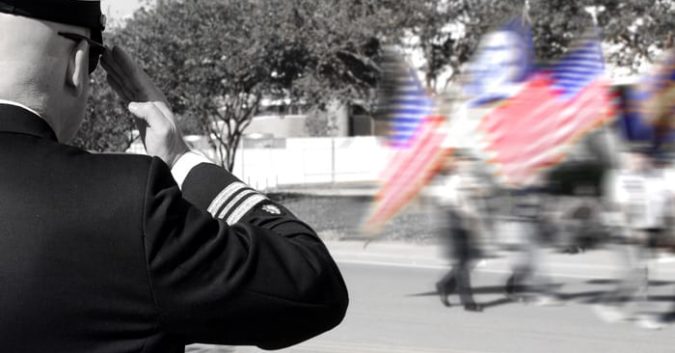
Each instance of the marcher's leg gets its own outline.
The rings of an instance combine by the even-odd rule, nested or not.
[[[441,301],[443,305],[447,307],[451,306],[448,297],[451,293],[455,291],[457,284],[456,285],[455,273],[456,261],[454,239],[456,235],[459,222],[459,219],[455,213],[450,210],[445,213],[444,227],[441,230],[440,236],[445,253],[453,265],[451,269],[436,283],[436,289]]]
[[[533,252],[532,245],[529,238],[525,232],[527,232],[527,224],[521,221],[516,224],[516,230],[519,234],[520,238],[518,252],[515,256],[511,276],[506,280],[505,291],[507,296],[514,300],[519,300],[523,298],[523,295],[526,290],[526,281],[532,276],[533,270]]]
[[[457,263],[455,273],[458,293],[460,297],[460,301],[466,311],[482,311],[482,306],[476,304],[473,297],[473,292],[471,284],[471,272],[473,265],[480,255],[476,244],[476,240],[468,230],[463,230],[458,232],[455,240]]]
[[[594,307],[594,310],[599,317],[608,322],[616,322],[628,320],[634,316],[634,310],[628,310],[628,304],[635,302],[639,306],[645,303],[648,279],[647,272],[647,260],[644,245],[625,240],[611,246],[618,255],[622,270],[616,287],[601,298],[601,304]]]
[[[483,307],[474,301],[473,292],[472,288],[471,283],[470,273],[471,269],[468,263],[464,263],[459,267],[457,268],[456,275],[458,285],[457,287],[460,298],[460,301],[464,307],[465,310],[470,311],[482,311]]]
[[[444,275],[441,280],[436,283],[437,292],[440,297],[441,302],[447,307],[451,306],[448,297],[456,288],[457,284],[456,283],[455,274],[456,270],[454,266],[453,268]]]
[[[544,306],[560,305],[562,302],[559,296],[555,291],[553,280],[548,274],[546,258],[547,255],[550,250],[542,240],[535,235],[536,239],[533,239],[533,245],[531,250],[532,254],[532,275],[532,290],[535,296],[533,304],[537,305]]]

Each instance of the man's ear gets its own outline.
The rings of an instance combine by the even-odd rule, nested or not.
[[[73,89],[78,96],[85,87],[85,80],[89,80],[88,73],[88,44],[83,40],[78,43],[73,50],[69,58],[66,76],[66,86]]]

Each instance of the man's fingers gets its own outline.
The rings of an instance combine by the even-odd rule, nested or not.
[[[150,79],[147,75],[124,50],[119,47],[115,46],[112,50],[113,61],[119,69],[119,71],[131,84],[137,91],[148,91],[152,86]],[[145,92],[148,93],[155,93],[153,92]]]
[[[167,101],[162,92],[158,90],[156,86],[152,82],[150,78],[121,47],[114,46],[110,52],[110,62],[112,63],[113,69],[122,79],[126,87],[132,90],[137,97],[136,101],[148,101],[152,100],[163,101]]]
[[[158,109],[163,113],[165,117],[171,117],[173,116],[173,112],[171,111],[166,103],[162,101],[158,102],[153,102]]]
[[[104,53],[102,57],[101,64],[108,74],[117,76],[119,78],[123,78],[125,75],[119,65],[115,60],[112,54],[112,49],[107,49]]]
[[[133,85],[122,72],[117,63],[113,60],[109,50],[107,50],[104,55],[102,62],[101,61],[103,67],[106,71],[109,83],[115,82],[113,88],[125,99],[129,101],[139,101],[138,92],[133,86]]]
[[[131,102],[128,106],[129,111],[135,116],[140,119],[147,121],[151,125],[153,125],[153,121],[158,120],[157,116],[161,117],[162,113],[152,102]]]
[[[154,102],[145,102],[141,103],[133,102],[128,105],[129,110],[134,116],[147,122],[149,128],[158,133],[162,133],[170,129],[170,121],[157,106]]]
[[[117,47],[105,51],[102,61],[102,65],[108,74],[114,77],[119,87],[124,88],[130,101],[137,101],[141,102],[149,100],[150,96],[142,86],[141,80],[137,76],[137,74],[140,70],[135,69],[128,56],[117,54],[122,50]]]
[[[117,80],[115,76],[108,74],[106,77],[109,84],[116,93],[124,100],[128,102],[132,100],[128,92],[121,85]]]
[[[111,53],[114,62],[118,64],[120,68],[125,73],[134,75],[137,74],[137,66],[133,60],[122,48],[116,46],[112,48]]]
[[[106,47],[101,57],[100,63],[103,65],[107,72],[112,67],[113,63],[112,53],[112,49]]]
[[[142,139],[148,153],[159,157],[170,165],[181,155],[190,150],[183,140],[165,96],[151,80],[149,76],[135,62],[124,50],[117,46],[105,51],[102,60],[102,64],[108,74],[107,78],[110,85],[123,99],[129,100],[128,109],[134,117]]]

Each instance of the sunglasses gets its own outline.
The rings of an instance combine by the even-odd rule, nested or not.
[[[102,43],[93,40],[85,36],[79,34],[66,32],[58,32],[58,35],[72,40],[78,42],[83,40],[87,42],[90,46],[89,55],[89,74],[93,73],[98,65],[99,59],[103,54],[106,48]]]

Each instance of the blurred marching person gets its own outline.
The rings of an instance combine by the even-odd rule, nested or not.
[[[604,222],[605,214],[605,209],[593,186],[589,185],[579,184],[573,191],[573,196],[561,197],[556,201],[561,207],[561,212],[556,218],[558,233],[557,239],[562,248],[561,252],[572,254],[580,253],[598,246],[605,240],[606,235]]]
[[[615,289],[602,297],[602,304],[594,307],[597,314],[603,319],[610,322],[624,321],[633,318],[637,310],[645,304],[648,296],[648,262],[650,258],[650,250],[658,246],[664,233],[668,206],[671,202],[672,196],[663,171],[655,167],[653,157],[649,155],[649,150],[642,148],[636,148],[625,154],[623,168],[607,179],[608,197],[608,207],[612,211],[615,229],[621,235],[614,244],[622,259],[623,269],[620,279]],[[627,306],[633,302],[638,308],[632,310]]]
[[[315,231],[292,213],[187,146],[166,97],[121,47],[107,48],[101,43],[105,22],[97,0],[0,0],[0,152],[0,227],[3,231],[0,240],[0,347],[7,352],[158,352],[179,353],[190,343],[254,345],[267,349],[286,348],[331,329],[341,322],[348,306],[348,293],[338,267]],[[67,145],[83,122],[92,74],[101,58],[112,88],[128,103],[149,156],[122,154],[95,154]]]
[[[551,238],[554,231],[550,218],[550,196],[545,193],[540,179],[532,185],[526,188],[512,190],[511,195],[513,204],[511,212],[514,219],[519,238],[518,251],[513,264],[512,273],[506,282],[505,289],[506,294],[510,299],[535,303],[541,305],[557,305],[560,301],[557,295],[553,293],[552,282],[545,273],[543,260],[546,250],[545,246]]]
[[[452,267],[450,271],[435,284],[442,303],[446,306],[451,306],[447,296],[456,291],[465,310],[479,312],[483,310],[483,306],[474,301],[470,275],[472,269],[480,258],[480,251],[477,237],[480,231],[480,209],[476,203],[482,187],[472,173],[476,162],[464,151],[456,151],[455,155],[448,158],[443,170],[436,178],[432,192],[441,209],[441,225],[441,236],[444,246],[444,251],[451,261]]]
[[[672,169],[670,169],[671,165],[664,159],[659,159],[656,166],[663,168],[666,172],[665,183],[670,193],[668,199],[667,205],[665,210],[666,232],[661,235],[658,246],[662,249],[666,249],[672,252],[674,248],[673,237],[673,223],[675,215],[675,181]],[[643,315],[638,322],[638,325],[647,329],[661,329],[669,325],[675,324],[675,302],[673,302],[666,313],[655,315]]]
[[[472,157],[470,163],[472,164],[471,169],[471,175],[476,187],[471,194],[476,216],[478,216],[476,225],[478,230],[476,237],[477,246],[481,249],[481,256],[483,259],[490,258],[495,258],[499,256],[500,246],[499,229],[498,225],[500,208],[503,202],[503,190],[496,182],[492,174],[486,167],[486,163],[479,163],[478,158]]]

